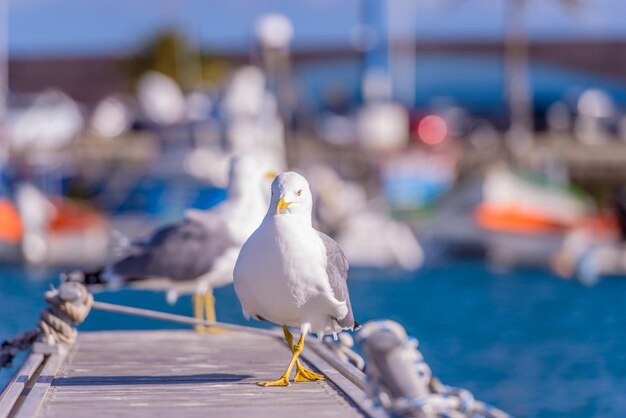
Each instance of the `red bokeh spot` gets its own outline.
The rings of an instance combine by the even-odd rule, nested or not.
[[[429,145],[434,145],[442,143],[446,139],[447,133],[447,125],[444,119],[436,115],[430,115],[423,118],[419,123],[417,130],[420,139],[425,143]]]

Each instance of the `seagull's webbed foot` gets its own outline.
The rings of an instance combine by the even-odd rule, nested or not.
[[[294,382],[309,382],[320,381],[325,380],[325,377],[322,375],[305,368],[298,360],[297,365],[297,370],[295,375]]]
[[[223,334],[227,332],[227,330],[223,328],[213,327],[206,327],[201,332],[202,334],[211,335],[216,335]]]
[[[279,379],[271,381],[262,381],[257,383],[257,385],[265,387],[287,386],[291,385],[290,384],[289,380],[288,375],[284,374]]]

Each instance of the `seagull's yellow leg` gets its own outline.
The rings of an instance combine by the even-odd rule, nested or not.
[[[293,346],[293,353],[292,358],[286,370],[280,378],[276,380],[272,381],[267,381],[257,382],[258,385],[267,387],[270,386],[290,386],[289,379],[292,370],[298,359],[298,358],[304,347],[304,339],[306,335],[302,334],[299,339],[298,343]]]
[[[294,380],[296,382],[308,382],[324,380],[325,378],[324,376],[306,368],[302,364],[298,358],[296,361],[296,374]],[[293,341],[293,336],[286,326],[284,324],[283,329],[285,340],[289,346],[293,354],[294,350]]]
[[[194,319],[199,320],[203,320],[204,315],[203,308],[203,303],[201,295],[195,294],[193,296],[193,307]],[[205,330],[205,327],[199,324],[195,324],[194,328],[196,332],[201,333]]]
[[[208,292],[204,294],[204,309],[205,317],[206,321],[211,322],[216,322],[215,297],[210,289]],[[212,327],[205,327],[203,332],[210,334],[217,334],[222,333],[226,330],[214,326]]]
[[[205,293],[204,296],[205,318],[208,322],[216,322],[215,301],[214,296],[211,291]]]

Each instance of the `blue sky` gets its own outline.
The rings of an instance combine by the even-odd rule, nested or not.
[[[206,46],[244,50],[251,37],[253,23],[259,15],[270,12],[277,12],[287,15],[295,25],[295,45],[347,45],[351,35],[359,22],[359,0],[9,0],[9,48],[12,55],[49,55],[122,53],[133,50],[160,28],[175,25],[181,27],[191,37]],[[503,33],[504,0],[387,0],[391,6],[390,19],[393,34],[398,37],[425,39],[498,39]],[[534,38],[626,38],[626,0],[580,0],[583,6],[577,11],[568,11],[559,5],[559,0],[529,0],[527,27]]]

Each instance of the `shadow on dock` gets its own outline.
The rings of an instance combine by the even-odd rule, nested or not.
[[[153,376],[91,376],[69,377],[58,377],[54,379],[54,386],[95,386],[118,385],[155,385],[212,383],[235,382],[244,380],[253,377],[252,375],[220,373],[204,374],[172,376],[173,375],[161,376],[157,375]]]

